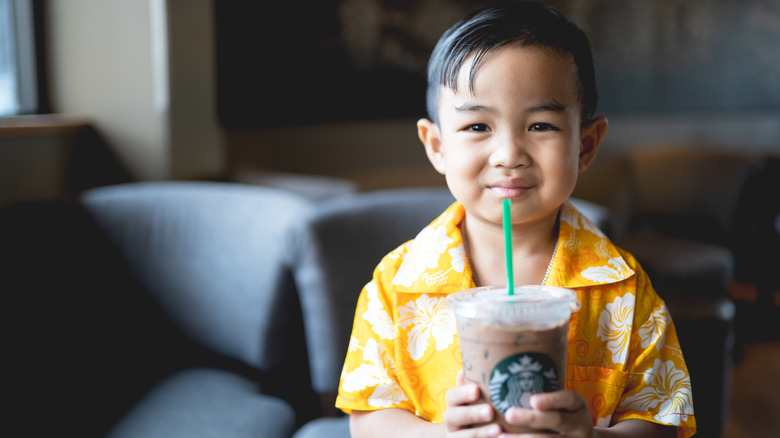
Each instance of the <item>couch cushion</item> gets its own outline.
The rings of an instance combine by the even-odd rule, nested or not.
[[[287,333],[294,292],[291,277],[285,263],[285,230],[307,211],[310,202],[294,194],[282,190],[226,183],[186,182],[154,182],[129,184],[93,189],[84,193],[82,203],[119,251],[137,280],[184,335],[206,349],[264,370],[277,366],[284,357],[287,341],[281,334]]]
[[[108,434],[108,438],[181,438],[208,437],[255,438],[259,437],[274,438],[290,437],[295,427],[295,415],[292,408],[282,400],[259,393],[255,383],[229,372],[215,369],[197,368],[179,372],[167,378],[146,394]]]
[[[349,423],[349,416],[342,417],[325,417],[314,420],[306,424],[296,432],[293,438],[350,438]]]

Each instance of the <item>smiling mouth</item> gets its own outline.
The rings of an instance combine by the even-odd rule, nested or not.
[[[493,186],[489,188],[490,191],[500,198],[517,198],[522,196],[529,192],[533,188],[529,187],[511,187]]]
[[[495,184],[488,186],[488,189],[497,196],[501,198],[515,198],[523,196],[533,189],[533,185],[523,181],[502,181]]]

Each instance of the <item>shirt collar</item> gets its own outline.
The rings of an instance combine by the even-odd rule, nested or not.
[[[596,225],[568,202],[561,207],[558,246],[550,277],[547,285],[573,288],[593,286],[614,283],[628,279],[635,274],[623,257],[618,249],[603,233]]]
[[[465,207],[456,201],[441,215],[419,233],[415,239],[408,244],[408,250],[403,256],[404,260],[393,278],[394,287],[398,292],[421,293],[451,293],[476,286],[473,280],[472,270],[465,251],[460,226],[465,216]],[[584,287],[619,282],[635,274],[623,258],[617,248],[593,223],[567,202],[561,207],[558,245],[547,285],[571,288]]]

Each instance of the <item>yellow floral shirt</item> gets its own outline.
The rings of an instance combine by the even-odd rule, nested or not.
[[[582,308],[572,315],[568,336],[567,365],[565,387],[578,392],[588,403],[594,425],[605,426],[631,418],[678,426],[678,437],[689,437],[695,432],[691,384],[673,323],[665,305],[653,289],[645,273],[631,255],[613,245],[598,228],[567,202],[561,209],[558,247],[547,284],[576,290]],[[388,254],[377,267],[372,281],[365,286],[358,301],[349,348],[342,373],[336,406],[346,412],[387,408],[405,409],[428,421],[441,422],[446,408],[445,393],[455,383],[455,374],[463,367],[454,317],[446,302],[448,294],[475,286],[459,227],[465,215],[464,207],[457,201],[413,239]]]

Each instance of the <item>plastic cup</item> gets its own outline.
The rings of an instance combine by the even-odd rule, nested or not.
[[[520,433],[534,431],[526,427],[507,425],[503,415],[510,406],[530,408],[529,399],[532,394],[553,391],[564,388],[566,364],[567,334],[571,315],[580,306],[574,290],[547,286],[516,286],[513,295],[508,295],[506,287],[479,287],[458,292],[448,296],[448,301],[454,312],[460,344],[465,380],[479,385],[483,399],[487,399],[496,411],[496,420],[506,432]]]

